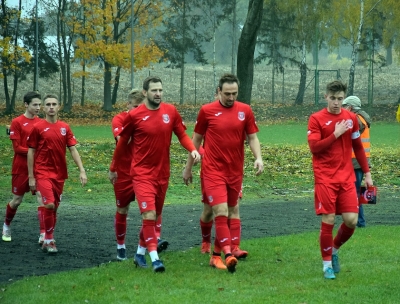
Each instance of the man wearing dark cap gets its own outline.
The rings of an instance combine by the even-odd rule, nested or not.
[[[350,96],[343,100],[342,107],[356,114],[358,120],[359,126],[359,130],[361,135],[361,139],[367,159],[369,167],[371,167],[370,158],[370,133],[369,131],[371,123],[371,118],[365,111],[361,110],[361,103],[360,99],[356,96]],[[355,183],[358,196],[360,193],[360,189],[364,174],[357,160],[353,150],[352,156],[352,160],[356,178],[356,182]],[[366,225],[362,203],[359,206],[359,213],[358,218],[357,227],[364,228]]]

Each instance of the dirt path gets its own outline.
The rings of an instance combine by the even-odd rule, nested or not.
[[[116,245],[113,227],[113,218],[115,211],[113,206],[91,209],[69,205],[65,202],[59,209],[58,221],[55,234],[59,252],[56,256],[50,256],[43,253],[37,243],[38,229],[36,210],[33,206],[29,211],[18,212],[12,224],[13,240],[8,243],[0,241],[0,286],[20,279],[26,276],[39,275],[44,275],[57,272],[92,267],[105,263],[116,261]],[[318,233],[320,219],[315,215],[311,200],[294,202],[272,202],[260,201],[249,204],[244,201],[241,205],[242,225],[242,239],[276,236],[311,231]],[[196,205],[178,206],[168,205],[164,207],[163,237],[169,241],[171,245],[163,255],[173,250],[181,250],[199,246],[201,241],[199,223],[199,216],[201,212],[201,204]],[[365,212],[368,226],[379,225],[400,225],[400,219],[398,205],[399,193],[382,196],[379,204],[365,206]],[[136,249],[138,228],[140,224],[140,218],[136,208],[131,209],[126,240],[128,257],[132,258]],[[177,234],[176,227],[180,227]]]

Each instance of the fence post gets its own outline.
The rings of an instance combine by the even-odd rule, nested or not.
[[[318,105],[319,101],[319,73],[318,69],[315,69],[315,105]]]
[[[197,102],[197,70],[195,70],[195,98],[194,103],[196,106]]]

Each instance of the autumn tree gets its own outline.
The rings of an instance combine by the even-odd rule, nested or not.
[[[238,100],[249,103],[250,105],[254,73],[254,53],[256,45],[258,31],[261,25],[263,12],[263,8],[264,0],[250,0],[249,3],[247,17],[239,40],[237,60],[237,75],[240,81],[240,88],[238,98]]]
[[[3,78],[3,84],[6,101],[6,113],[12,113],[15,108],[15,104],[18,81],[21,73],[20,64],[30,61],[31,57],[29,53],[25,48],[18,45],[19,34],[19,30],[21,22],[21,0],[19,0],[18,8],[11,8],[6,5],[5,0],[1,0],[0,23],[0,57],[1,73],[0,78]],[[13,80],[13,88],[10,97],[9,85],[8,81],[11,76]]]
[[[80,33],[80,37],[76,39],[76,45],[75,56],[80,59],[92,63],[100,60],[103,64],[103,76],[104,84],[103,91],[104,95],[103,104],[103,109],[110,112],[116,101],[121,69],[130,69],[130,62],[131,58],[130,51],[130,37],[128,29],[131,27],[131,18],[134,18],[135,30],[135,68],[139,69],[148,65],[149,63],[158,61],[162,54],[150,37],[150,30],[158,25],[161,19],[163,5],[161,1],[139,0],[132,1],[124,0],[85,0],[80,3],[85,8],[81,10],[81,16],[77,23],[76,33]],[[134,16],[131,16],[131,5],[134,4]],[[83,17],[86,22],[81,22]],[[86,39],[81,39],[83,34]]]
[[[180,83],[180,104],[184,104],[184,93],[185,71],[186,58],[190,53],[192,56],[194,61],[205,65],[207,62],[204,51],[202,49],[202,42],[206,41],[207,39],[202,30],[197,27],[204,18],[200,12],[198,6],[199,2],[186,0],[171,0],[169,3],[169,7],[166,13],[169,16],[163,20],[163,28],[157,37],[157,46],[164,51],[163,59],[168,61],[180,69],[181,74]]]

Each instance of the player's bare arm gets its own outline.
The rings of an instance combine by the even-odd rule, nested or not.
[[[33,170],[34,161],[35,149],[29,147],[27,157],[28,174],[29,182],[29,186],[31,191],[35,191],[36,189],[36,181],[34,175],[34,168]]]
[[[87,182],[87,178],[86,173],[84,168],[79,154],[75,146],[70,146],[69,149],[72,157],[75,163],[80,171],[80,181],[82,186],[85,186]]]
[[[260,175],[263,172],[264,168],[263,162],[261,154],[261,150],[260,143],[258,137],[256,133],[252,133],[254,134],[248,134],[247,137],[248,142],[251,150],[255,158],[254,167],[257,171],[256,170],[256,175]]]

